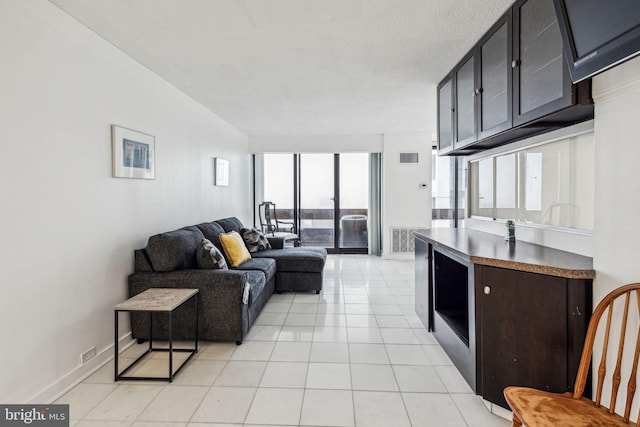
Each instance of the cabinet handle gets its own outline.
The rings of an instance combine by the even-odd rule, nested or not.
[[[512,68],[516,69],[515,68],[521,65],[521,60],[519,59],[514,59],[511,64]]]
[[[484,294],[489,295],[491,292],[491,287],[489,286],[484,286],[483,290],[484,292]]]
[[[476,88],[474,92],[474,95],[478,95],[482,94],[483,90],[483,88]]]

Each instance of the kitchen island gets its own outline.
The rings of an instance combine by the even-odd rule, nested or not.
[[[473,390],[487,400],[507,408],[502,391],[508,385],[528,386],[555,392],[572,391],[592,307],[592,279],[596,276],[591,258],[525,242],[507,243],[503,237],[473,230],[441,228],[415,231],[416,279],[416,312],[441,345]]]

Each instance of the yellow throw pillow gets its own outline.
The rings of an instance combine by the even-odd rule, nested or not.
[[[243,263],[251,259],[251,256],[244,243],[243,239],[238,232],[234,231],[233,231],[219,235],[220,242],[227,258],[232,267],[237,267]]]

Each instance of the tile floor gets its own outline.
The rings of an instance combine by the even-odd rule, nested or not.
[[[479,398],[474,395],[441,348],[420,322],[414,311],[413,262],[384,260],[377,257],[350,255],[330,255],[326,264],[324,288],[320,295],[309,293],[274,294],[251,329],[243,344],[203,342],[199,352],[174,379],[173,383],[159,382],[113,381],[113,362],[109,363],[59,399],[57,403],[70,403],[72,426],[194,427],[251,426],[380,426],[487,427],[510,426],[509,422],[490,413]],[[166,375],[166,354],[157,353],[137,370]],[[131,358],[141,347],[132,345],[122,356]]]

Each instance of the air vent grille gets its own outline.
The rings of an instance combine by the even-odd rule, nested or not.
[[[393,227],[391,229],[391,252],[400,254],[407,253],[414,253],[414,237],[413,233],[417,228]]]
[[[419,161],[419,153],[399,153],[399,160],[400,164],[417,164]]]

